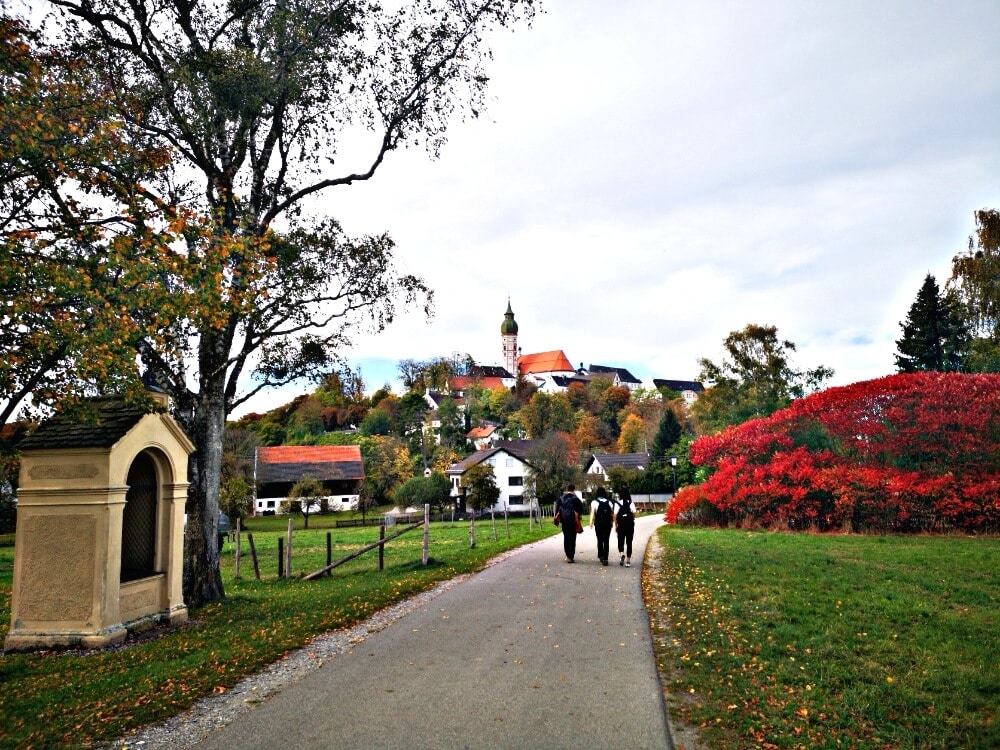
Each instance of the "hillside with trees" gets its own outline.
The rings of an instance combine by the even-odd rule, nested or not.
[[[346,370],[326,376],[315,391],[265,414],[251,414],[227,425],[227,432],[251,437],[237,444],[252,455],[251,445],[308,444],[359,444],[367,471],[361,498],[366,506],[407,503],[412,498],[434,496],[434,485],[419,483],[427,469],[443,478],[444,471],[476,450],[465,436],[474,427],[493,424],[505,440],[532,440],[531,461],[536,468],[533,491],[546,503],[558,496],[567,481],[581,481],[582,462],[592,453],[651,452],[654,456],[648,471],[618,474],[616,483],[639,493],[668,491],[678,468],[682,482],[688,481],[687,447],[694,436],[694,426],[679,394],[614,386],[610,377],[596,376],[586,384],[574,382],[565,393],[545,394],[523,380],[513,388],[487,388],[473,381],[459,402],[447,391],[450,377],[466,373],[473,360],[467,357],[437,358],[423,362],[402,359],[397,366],[410,388],[400,396],[382,388],[366,397],[360,374]],[[678,467],[671,467],[668,458],[672,453],[681,457]],[[437,408],[433,409],[424,394],[434,392]],[[234,455],[224,465],[235,467],[242,465]]]

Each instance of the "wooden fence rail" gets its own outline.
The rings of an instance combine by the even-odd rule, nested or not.
[[[351,560],[396,538],[407,532],[422,526],[420,523],[414,523],[390,535],[369,544],[303,577],[303,580],[311,580],[320,577],[336,567]]]

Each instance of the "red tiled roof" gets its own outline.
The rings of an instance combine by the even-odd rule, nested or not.
[[[474,428],[465,436],[471,439],[475,439],[488,437],[495,432],[497,428],[494,426],[483,426]]]
[[[264,463],[321,463],[360,460],[360,447],[356,445],[346,446],[284,446],[262,447],[258,449],[258,461]]]
[[[483,388],[488,390],[500,387],[505,387],[502,378],[489,376],[477,378],[466,376],[455,376],[450,379],[449,384],[453,390],[462,391],[466,390],[471,384],[477,383]]]
[[[575,369],[561,349],[547,352],[523,355],[518,360],[518,368],[520,373],[524,375],[535,373],[566,372],[575,372]]]
[[[304,476],[311,476],[321,481],[334,480],[362,480],[364,476],[364,468],[359,445],[347,446],[283,446],[263,447],[258,449],[258,483],[296,481]]]
[[[453,390],[462,391],[466,389],[471,382],[474,380],[468,376],[456,376],[451,377],[448,382],[449,387]]]

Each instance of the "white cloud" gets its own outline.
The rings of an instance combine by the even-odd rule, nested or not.
[[[497,36],[487,118],[454,125],[439,162],[418,151],[393,154],[374,180],[326,195],[322,206],[354,233],[389,231],[397,242],[399,266],[423,276],[436,291],[436,317],[428,324],[414,312],[377,337],[360,337],[347,359],[385,363],[467,352],[486,364],[500,362],[499,328],[509,295],[525,352],[562,348],[573,361],[628,366],[639,378],[696,376],[698,357],[719,357],[723,337],[751,322],[773,324],[799,347],[798,365],[831,365],[842,383],[891,373],[897,329],[928,270],[944,283],[952,256],[963,247],[976,208],[1000,205],[1000,75],[1000,48],[994,43],[1000,8],[996,2],[798,2],[712,3],[550,0],[534,29]]]

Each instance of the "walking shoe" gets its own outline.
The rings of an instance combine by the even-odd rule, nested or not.
[[[621,555],[621,557],[619,565],[622,566],[625,564],[625,556],[623,555]]]
[[[567,557],[566,560],[567,563],[572,563],[574,562],[573,558],[571,558]]]
[[[607,566],[608,565],[608,561],[606,560],[602,560],[601,562],[603,566]]]
[[[625,565],[625,567],[630,567],[630,562],[626,562]]]

